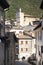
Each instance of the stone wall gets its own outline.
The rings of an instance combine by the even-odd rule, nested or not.
[[[4,44],[2,43],[0,43],[0,65],[4,65]]]
[[[9,52],[9,65],[14,65],[15,63],[15,44],[13,36],[13,33],[10,33],[10,41]]]

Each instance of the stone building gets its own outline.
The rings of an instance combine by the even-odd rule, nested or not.
[[[8,50],[8,64],[10,65],[14,65],[15,63],[15,45],[18,41],[18,39],[16,37],[14,32],[8,32],[8,35],[6,35],[10,37],[9,38],[10,42],[7,43],[9,44],[8,47],[9,45]]]
[[[35,25],[36,23],[37,22],[37,25],[34,30],[35,35],[36,39],[36,53],[37,65],[38,63],[39,56],[41,59],[41,63],[40,61],[41,65],[42,65],[43,59],[43,19],[42,19],[38,21],[36,21],[35,20]]]
[[[34,18],[33,17],[32,18],[29,15],[24,15],[24,13],[23,12],[21,12],[21,8],[20,11],[17,10],[17,13],[16,13],[16,22],[15,21],[13,22],[12,28],[10,28],[11,27],[11,23],[7,21],[6,23],[6,26],[5,27],[6,27],[6,30],[9,32],[10,32],[10,33],[13,32],[16,36],[18,38],[18,42],[16,43],[14,42],[15,44],[14,45],[15,45],[14,47],[15,47],[15,59],[18,57],[19,58],[19,60],[22,60],[23,56],[25,57],[26,60],[30,56],[30,54],[32,55],[32,54],[35,54],[36,51],[35,51],[35,40],[33,35],[34,33],[31,34],[30,33],[29,31],[30,31],[30,29],[32,28],[31,26],[30,27],[28,27],[30,24],[33,25],[32,21],[34,20],[35,22],[36,18]],[[23,52],[20,49],[21,49],[21,42],[24,43],[22,44]],[[24,32],[27,31],[28,33],[27,33],[28,35],[24,35]],[[27,43],[27,47],[25,47],[26,43]],[[22,23],[24,27],[22,27]],[[12,43],[11,44],[12,44],[13,42],[11,41]],[[28,47],[30,45],[30,47]],[[29,50],[29,48],[31,49]],[[24,19],[25,19],[25,22]],[[32,45],[32,48],[31,45]],[[33,49],[34,49],[34,52]],[[30,35],[28,36],[28,35]],[[24,49],[24,48],[26,48]],[[30,18],[29,17],[30,17]],[[29,23],[30,22],[30,23]],[[25,23],[25,24],[24,23]],[[33,26],[34,27],[34,26]],[[27,28],[28,27],[28,28]],[[28,33],[29,33],[29,34]],[[10,37],[11,38],[11,37]],[[23,47],[24,46],[24,47]],[[28,50],[28,51],[27,50]],[[31,50],[31,51],[30,50]],[[14,53],[14,52],[13,53]]]
[[[14,31],[10,31],[11,29],[14,30],[12,29],[15,25],[14,22],[13,22],[11,21],[13,20],[9,20],[5,21],[5,31],[6,35],[8,38],[7,43],[8,41],[8,50],[7,48],[8,53],[7,51],[8,57],[7,55],[8,60],[8,64],[10,65],[14,65],[15,63],[15,44],[18,43],[18,39],[15,35]],[[12,25],[11,22],[14,23]]]
[[[35,40],[34,36],[33,36],[28,32],[27,31],[27,35],[23,33],[25,32],[23,28],[19,25],[15,25],[10,31],[10,32],[14,32],[16,36],[18,39],[18,43],[15,44],[15,55],[16,59],[19,58],[17,59],[22,60],[22,59],[24,56],[26,61],[32,54],[35,54],[35,45],[34,38]],[[33,50],[34,48],[34,52]]]
[[[35,21],[39,19],[40,18],[36,18],[31,15],[26,14],[20,10],[22,9],[20,8],[21,9],[17,9],[16,12],[16,22],[17,22],[22,26],[24,26],[29,25],[30,21],[33,26],[32,20],[33,21]]]
[[[6,0],[2,1],[4,0],[0,0],[0,65],[5,65],[6,61],[5,56],[5,51],[6,53],[5,48],[5,43],[3,39],[4,39],[5,35],[5,8],[6,10],[9,6],[8,2]]]
[[[33,54],[35,54],[35,50],[33,52],[33,49],[35,49],[35,44],[31,42],[33,41],[33,39],[31,35],[28,34],[28,36],[23,34],[24,35],[19,35],[18,39],[19,37],[19,44],[18,42],[19,46],[19,52],[18,56],[19,60],[22,60],[23,57],[25,57],[25,60],[29,60],[27,59]]]

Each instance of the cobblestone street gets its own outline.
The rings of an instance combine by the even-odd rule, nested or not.
[[[15,61],[15,65],[32,65],[30,64],[29,63],[24,61],[25,62],[21,61]]]

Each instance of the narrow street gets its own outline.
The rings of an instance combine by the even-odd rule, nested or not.
[[[15,61],[15,65],[32,65],[28,63],[29,62],[21,61]]]
[[[43,65],[43,0],[0,0],[0,65]]]

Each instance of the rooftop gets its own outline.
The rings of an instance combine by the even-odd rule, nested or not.
[[[41,23],[38,24],[40,25],[38,25],[33,29],[35,30],[41,27]]]
[[[19,35],[18,38],[20,39],[24,39],[22,40],[26,39],[31,40],[32,38],[32,37],[25,35]]]

